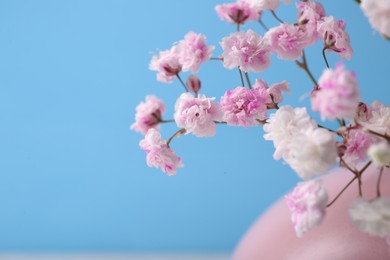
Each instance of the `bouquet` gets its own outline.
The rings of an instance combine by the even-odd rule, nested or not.
[[[350,221],[362,232],[390,240],[390,198],[381,196],[381,179],[384,169],[390,167],[390,107],[377,101],[367,105],[359,93],[359,77],[343,63],[353,58],[353,50],[345,22],[328,14],[321,3],[311,0],[295,2],[297,17],[295,21],[286,21],[276,13],[281,4],[279,0],[238,0],[232,3],[217,5],[215,11],[222,21],[232,24],[232,33],[221,39],[219,49],[207,43],[206,36],[192,31],[187,33],[182,40],[174,43],[171,48],[160,52],[152,57],[149,69],[157,72],[157,80],[166,83],[178,82],[184,92],[176,99],[174,116],[170,118],[165,117],[165,102],[153,95],[149,95],[136,108],[135,122],[130,127],[144,136],[139,145],[146,153],[147,166],[159,168],[168,175],[175,175],[183,166],[183,160],[175,152],[171,141],[180,136],[190,134],[200,138],[213,137],[216,133],[218,124],[236,127],[262,127],[264,140],[273,142],[275,150],[273,158],[289,165],[302,180],[285,198],[291,211],[291,220],[297,236],[301,237],[311,229],[321,224],[328,210],[351,184],[356,183],[359,189],[356,199],[349,207]],[[259,73],[271,68],[271,56],[293,63],[308,76],[310,107],[294,107],[283,103],[285,95],[295,90],[282,77],[280,82],[269,84]],[[201,81],[197,74],[204,62],[215,62],[237,74],[240,84],[229,86],[220,98],[206,96],[203,92]],[[390,36],[390,0],[362,0],[357,2],[373,27],[387,40]],[[326,190],[316,177],[325,173],[335,166],[347,169],[351,174],[350,180],[335,198],[329,198]],[[324,68],[322,75],[317,79],[311,71],[305,49],[321,42]],[[362,177],[369,166],[377,168],[377,196],[372,200],[365,200],[362,188]],[[160,134],[162,124],[173,123],[179,128],[166,140]],[[261,18],[266,12],[271,13],[278,25],[270,28]],[[244,29],[247,23],[258,23],[259,30]],[[339,56],[339,60],[335,65],[328,62],[328,55]],[[308,114],[308,108],[319,114],[320,120],[316,120]],[[327,122],[337,122],[337,126],[328,127]],[[185,79],[183,73],[190,74]]]

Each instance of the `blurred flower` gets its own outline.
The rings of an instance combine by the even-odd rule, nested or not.
[[[146,98],[145,102],[141,102],[136,108],[135,123],[131,125],[131,129],[133,129],[138,132],[145,134],[151,128],[155,128],[153,129],[159,130],[159,124],[162,119],[162,115],[165,109],[165,105],[162,100],[158,99],[157,97],[149,94]]]
[[[305,182],[298,183],[298,184],[291,193],[285,196],[286,201],[289,208],[292,214],[291,218],[297,237],[302,237],[303,234],[314,227],[319,225],[323,220],[325,216],[328,197],[326,190],[322,187],[320,182],[317,180],[313,180]]]
[[[325,69],[319,80],[319,89],[314,91],[313,92],[311,100],[312,109],[320,113],[322,120],[328,119],[332,120],[336,118],[353,119],[356,114],[360,98],[358,90],[358,83],[354,73],[346,70],[342,64],[338,64],[334,70],[330,69]]]
[[[390,146],[388,142],[387,141],[384,141],[377,143],[370,146],[366,154],[370,157],[374,164],[380,167],[386,166],[390,166]]]
[[[361,8],[366,16],[367,16],[372,27],[378,31],[382,34],[387,37],[390,37],[390,1],[386,0],[361,0]]]
[[[380,197],[368,202],[361,198],[356,199],[352,204],[349,209],[349,215],[351,220],[354,225],[362,231],[369,234],[373,236],[379,236],[384,238],[390,235],[390,201],[388,198]]]

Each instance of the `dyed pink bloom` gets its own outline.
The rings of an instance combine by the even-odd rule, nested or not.
[[[172,149],[168,147],[165,140],[162,140],[160,133],[156,130],[152,128],[148,130],[146,134],[144,139],[140,141],[139,145],[147,154],[146,158],[147,166],[152,167],[161,168],[163,172],[167,173],[169,175],[173,175],[176,173],[176,169],[183,167],[182,161],[180,157],[176,156],[176,155]]]
[[[279,59],[290,60],[296,60],[302,56],[302,51],[307,45],[307,38],[305,33],[298,27],[291,24],[282,24],[278,26],[273,28],[272,28],[265,34],[264,38],[269,46],[272,52],[277,54]]]
[[[297,2],[296,5],[299,11],[298,16],[298,24],[300,28],[305,35],[306,39],[306,47],[311,44],[315,43],[318,38],[317,26],[317,22],[321,20],[325,15],[325,10],[321,4],[312,0],[302,2]]]
[[[346,26],[343,20],[336,21],[333,16],[329,16],[318,22],[317,26],[317,30],[320,36],[324,40],[324,45],[328,47],[327,50],[329,51],[333,51],[340,55],[342,58],[351,59],[353,51],[350,45],[350,40],[348,35],[345,30]]]
[[[181,71],[182,67],[179,61],[179,54],[177,46],[173,46],[170,50],[162,51],[157,55],[153,56],[150,64],[148,69],[158,72],[157,77],[157,81],[164,82],[168,83],[172,82],[174,77]]]
[[[374,141],[372,137],[368,135],[361,129],[352,129],[347,132],[345,137],[346,141],[345,145],[346,149],[344,154],[342,158],[349,166],[355,167],[360,163],[365,161],[367,157],[367,151],[370,146]]]
[[[275,108],[275,104],[277,104],[283,101],[282,93],[290,93],[290,91],[288,88],[289,83],[286,81],[279,82],[274,84],[269,87],[265,81],[265,80],[261,79],[257,79],[254,85],[253,84],[253,89],[254,89],[261,92],[265,91],[266,102],[267,108]]]
[[[239,0],[239,2],[245,2],[247,3],[253,8],[259,12],[261,12],[267,10],[275,10],[279,7],[280,3],[280,1],[278,0]],[[285,1],[283,2],[288,3],[290,2],[285,0]]]
[[[159,124],[162,119],[162,114],[165,109],[165,104],[161,100],[156,97],[152,95],[148,95],[145,102],[141,102],[136,108],[136,113],[135,120],[136,120],[134,124],[132,124],[131,128],[140,133],[145,134],[151,128],[155,128],[153,129],[159,130]]]
[[[222,97],[220,102],[221,108],[224,113],[223,119],[227,122],[228,125],[241,126],[247,127],[250,126],[254,126],[260,124],[255,120],[264,120],[266,117],[267,107],[265,103],[265,97],[260,95],[259,92],[254,89],[249,89],[245,87],[238,87],[234,89],[226,91],[225,95]]]
[[[374,131],[381,134],[386,134],[390,135],[390,106],[386,106],[379,102],[379,101],[375,101],[369,106],[368,107],[368,115],[366,120],[363,120],[363,118],[359,118],[358,122],[362,125],[367,129]]]
[[[251,72],[260,72],[265,70],[270,64],[270,51],[268,46],[263,42],[262,37],[253,31],[249,30],[245,32],[243,31],[233,33],[228,36],[223,38],[220,44],[223,50],[222,54],[224,67],[228,69],[232,69],[238,67],[245,72],[253,71]]]
[[[203,95],[200,95],[196,98],[189,93],[183,93],[176,102],[175,107],[175,111],[174,118],[178,127],[186,129],[187,133],[192,133],[198,137],[206,137],[215,135],[216,131],[216,125],[215,121],[221,121],[222,116],[219,104],[213,102],[214,98],[207,98]]]
[[[367,16],[372,27],[378,31],[385,36],[390,37],[390,1],[386,0],[362,0],[360,6],[366,16]]]
[[[212,54],[212,52],[215,47],[213,46],[207,46],[205,43],[207,38],[203,35],[194,33],[195,32],[190,32],[185,35],[184,39],[178,43],[179,53],[179,61],[182,66],[182,71],[191,71],[194,73],[198,71],[201,63],[209,60]]]
[[[328,119],[332,120],[336,118],[353,119],[356,114],[360,98],[358,90],[358,83],[356,79],[355,74],[349,71],[345,70],[344,65],[338,64],[334,70],[330,69],[326,69],[321,76],[319,80],[319,90],[313,91],[311,102],[313,111],[317,111],[320,113],[322,120]]]
[[[313,180],[305,182],[298,183],[298,184],[291,193],[285,196],[286,201],[289,208],[292,214],[291,218],[297,237],[302,237],[303,234],[314,227],[319,225],[323,220],[325,216],[326,212],[326,207],[328,200],[328,196],[326,191],[321,185],[320,181],[316,180]]]
[[[221,20],[225,21],[229,23],[238,24],[243,24],[247,21],[256,20],[259,18],[259,11],[253,8],[245,1],[238,1],[238,2],[220,5],[217,5],[215,8],[216,11]]]

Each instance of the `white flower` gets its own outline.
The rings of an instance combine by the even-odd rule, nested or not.
[[[291,218],[297,237],[302,237],[303,233],[320,224],[324,218],[326,211],[326,207],[328,200],[328,195],[325,189],[321,185],[320,181],[316,180],[311,181],[303,182],[297,184],[297,185],[291,193],[285,196],[286,201],[289,208],[292,214]]]
[[[338,153],[336,145],[336,135],[323,128],[308,128],[303,132],[294,137],[289,146],[289,157],[284,160],[296,171],[296,172],[300,177],[306,180],[314,176],[327,172],[337,161]]]
[[[377,143],[370,146],[367,152],[367,154],[372,160],[374,164],[380,167],[390,165],[390,146],[388,142],[384,141],[383,142]]]
[[[371,235],[376,236],[385,237],[390,235],[390,201],[388,198],[380,197],[370,202],[368,202],[360,198],[354,201],[349,209],[349,214],[353,224],[362,231]]]
[[[273,141],[274,146],[276,150],[273,156],[275,160],[284,159],[288,158],[289,145],[296,136],[302,129],[315,128],[317,125],[315,121],[310,118],[306,111],[306,108],[294,108],[288,105],[286,105],[277,110],[276,113],[271,114],[267,124],[264,125],[264,131],[267,132],[264,136],[264,139]]]
[[[366,16],[367,16],[372,27],[377,30],[382,34],[388,37],[390,37],[390,1],[386,0],[362,0],[360,5],[362,10]]]

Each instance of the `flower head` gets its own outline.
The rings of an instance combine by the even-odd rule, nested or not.
[[[320,182],[317,180],[313,180],[305,182],[298,183],[298,184],[291,193],[285,196],[286,201],[289,208],[292,214],[291,218],[297,237],[302,237],[303,234],[314,227],[319,225],[323,220],[325,216],[328,197],[326,190],[322,187]]]
[[[378,143],[377,143],[370,146],[367,151],[367,155],[370,157],[374,164],[380,167],[386,166],[390,166],[390,146],[388,142],[387,141],[383,141]]]
[[[370,105],[368,106],[366,116],[365,118],[361,117],[359,118],[358,122],[362,125],[367,129],[371,130],[381,134],[386,134],[390,135],[390,106],[386,106],[379,102],[380,101],[375,101]]]
[[[216,11],[221,20],[231,23],[236,24],[243,24],[247,21],[256,20],[259,18],[259,14],[258,10],[252,7],[245,1],[236,1],[238,2],[228,4],[218,5],[215,8]]]
[[[173,150],[169,148],[167,144],[161,137],[160,133],[156,130],[152,128],[148,130],[146,134],[144,139],[140,141],[139,146],[145,151],[147,155],[146,160],[149,167],[161,168],[163,172],[167,173],[169,175],[174,175],[177,168],[183,167],[182,161],[180,157],[177,157]]]
[[[233,33],[228,36],[223,38],[220,44],[223,50],[222,56],[224,66],[228,69],[232,69],[238,67],[245,72],[253,71],[251,72],[260,72],[265,70],[270,64],[270,51],[268,46],[263,42],[262,37],[253,31],[249,30],[247,31],[242,31]]]
[[[174,77],[181,71],[182,67],[179,61],[179,50],[177,46],[173,46],[170,50],[162,51],[157,55],[153,56],[151,62],[149,66],[150,70],[156,71],[158,72],[157,77],[157,81],[169,83],[172,82]]]
[[[130,128],[143,134],[145,134],[150,128],[159,129],[159,124],[162,119],[162,114],[165,109],[165,104],[161,100],[156,97],[152,95],[148,95],[145,102],[141,102],[136,108],[135,123]]]
[[[298,26],[305,36],[306,40],[306,44],[307,46],[316,42],[319,37],[317,30],[317,24],[325,15],[325,11],[322,5],[318,2],[311,0],[306,1],[301,1],[296,3],[299,12],[298,15]]]
[[[265,95],[267,108],[275,108],[275,105],[283,101],[282,93],[290,93],[290,91],[288,87],[289,83],[287,81],[283,81],[278,83],[275,83],[269,87],[265,80],[261,79],[257,79],[254,85],[253,84],[253,89],[257,90],[258,92],[263,93],[265,93],[261,95]]]
[[[361,129],[350,129],[346,134],[345,138],[346,142],[345,145],[346,149],[342,158],[349,166],[355,167],[360,163],[365,161],[367,156],[367,151],[370,146],[374,141],[372,137],[366,133]]]
[[[177,100],[175,106],[175,111],[174,118],[176,123],[178,127],[186,129],[187,133],[192,133],[198,137],[206,137],[215,135],[216,131],[216,125],[215,121],[221,121],[222,116],[219,104],[213,102],[214,98],[207,98],[203,95],[200,95],[197,97],[192,96],[190,93],[183,93]]]
[[[203,35],[194,33],[195,32],[190,32],[185,35],[184,39],[178,43],[179,53],[179,61],[182,66],[182,71],[191,71],[194,73],[198,71],[201,63],[209,60],[212,54],[212,50],[216,47],[212,46],[207,46],[205,43],[207,38]]]
[[[366,16],[367,16],[372,27],[378,31],[382,34],[387,37],[390,37],[390,2],[386,0],[362,0],[360,6]]]
[[[234,89],[226,91],[220,102],[221,108],[224,114],[223,118],[227,123],[229,125],[233,125],[238,126],[240,125],[245,127],[258,125],[258,122],[255,120],[262,120],[266,118],[267,107],[265,103],[266,99],[264,95],[262,95],[254,89],[249,89],[245,87],[238,87]]]
[[[325,118],[332,120],[336,118],[353,119],[356,114],[360,98],[358,90],[358,83],[354,73],[346,70],[343,65],[340,64],[336,66],[335,70],[330,69],[326,69],[321,76],[319,80],[319,90],[314,91],[312,96],[311,103],[313,111],[318,111],[320,114],[322,119],[325,120]]]
[[[390,199],[382,197],[379,197],[370,202],[366,201],[361,198],[356,199],[352,204],[349,209],[349,215],[351,220],[354,225],[362,231],[373,236],[379,236],[384,238],[390,235]]]
[[[333,16],[329,16],[318,22],[317,29],[320,36],[324,41],[325,46],[328,51],[333,51],[340,55],[342,58],[351,59],[352,55],[353,55],[353,51],[350,45],[350,40],[348,35],[345,30],[346,26],[343,20],[336,21]]]
[[[290,60],[296,60],[302,56],[302,52],[304,48],[308,45],[306,34],[299,27],[292,24],[282,24],[269,30],[268,30],[264,37],[272,52],[276,53],[279,59]]]

